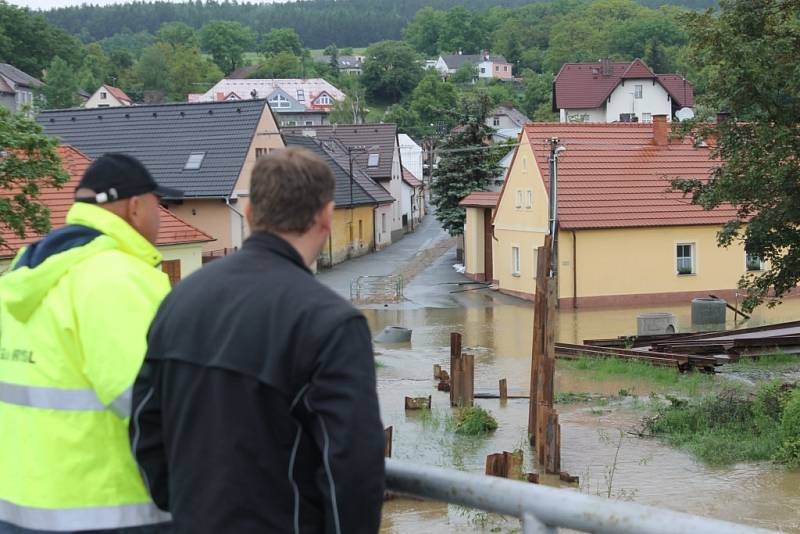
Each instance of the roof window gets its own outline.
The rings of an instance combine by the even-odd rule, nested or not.
[[[204,152],[194,152],[189,155],[183,170],[199,170],[202,164],[206,153]]]
[[[379,164],[379,154],[375,153],[371,153],[370,155],[369,153],[368,163],[368,167],[377,167]]]

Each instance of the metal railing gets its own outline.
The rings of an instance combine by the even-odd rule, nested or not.
[[[583,532],[617,534],[683,534],[687,533],[720,534],[765,534],[771,531],[634,503],[604,499],[570,490],[554,488],[495,477],[478,475],[391,459],[386,459],[387,490],[519,518],[522,523],[522,534],[555,534],[557,528],[562,527]]]
[[[350,289],[350,298],[353,303],[360,304],[398,302],[403,299],[403,278],[399,275],[388,275],[384,276],[359,276],[358,278],[351,280]]]

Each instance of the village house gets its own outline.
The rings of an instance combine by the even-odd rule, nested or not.
[[[244,209],[249,201],[250,175],[257,157],[284,146],[275,118],[266,100],[154,105],[93,109],[76,109],[45,111],[36,118],[47,134],[74,146],[94,159],[107,152],[125,152],[141,160],[159,182],[185,192],[181,199],[165,199],[168,209],[178,217],[213,237],[215,241],[204,245],[205,255],[223,255],[240,247],[249,232],[244,217]]]
[[[526,125],[490,224],[486,222],[492,209],[490,193],[477,193],[464,198],[468,218],[465,226],[466,272],[472,279],[493,281],[502,292],[532,300],[535,286],[536,250],[549,232],[550,139],[556,138],[565,149],[557,158],[557,257],[559,305],[570,307],[621,305],[649,305],[687,301],[710,293],[731,299],[741,275],[765,268],[760,258],[747,256],[741,242],[724,249],[717,246],[716,236],[722,225],[736,216],[736,211],[728,205],[706,212],[670,188],[671,177],[706,179],[716,164],[711,157],[711,149],[703,141],[673,138],[664,115],[654,117],[653,123],[579,124],[537,123]]]
[[[163,258],[161,269],[168,274],[173,285],[202,266],[202,253],[203,245],[214,240],[210,236],[180,219],[166,209],[160,208],[160,227],[156,245]],[[61,144],[58,148],[64,170],[69,174],[70,180],[60,188],[49,187],[41,189],[38,200],[50,210],[51,225],[54,229],[64,225],[67,212],[73,203],[74,191],[81,178],[91,162],[89,158],[71,146]],[[3,243],[0,247],[0,271],[5,271],[21,248],[43,237],[34,233],[28,235],[23,239],[5,226],[2,230]]]
[[[488,79],[513,80],[512,64],[507,61],[502,55],[492,54],[487,50],[485,50],[480,54],[469,55],[460,53],[448,55],[440,55],[433,67],[440,73],[442,77],[447,77],[457,72],[459,68],[466,64],[470,65],[475,67],[476,76],[481,79]]]
[[[308,136],[284,135],[286,145],[304,148],[320,156],[330,167],[336,180],[333,228],[327,245],[320,254],[319,265],[328,267],[382,248],[391,243],[391,232],[388,223],[395,200],[384,188],[379,185],[361,168],[354,166],[351,174],[346,149],[331,142],[325,142]]]
[[[31,76],[11,65],[4,63],[0,63],[0,105],[13,112],[17,112],[23,109],[24,106],[32,106],[34,101],[34,95],[35,91],[43,86],[43,82]]]
[[[402,223],[406,232],[414,231],[416,227],[421,221],[425,213],[424,208],[424,183],[418,179],[407,169],[403,165],[402,172],[402,186],[401,203]]]
[[[133,100],[123,91],[119,88],[104,84],[99,87],[86,101],[83,106],[86,108],[96,108],[119,107],[129,106],[133,105]]]
[[[291,128],[282,128],[283,135],[302,135],[316,138],[329,144],[332,148],[343,151],[353,163],[354,168],[361,168],[375,181],[383,187],[396,200],[392,205],[390,217],[387,223],[390,229],[392,242],[401,239],[405,232],[403,224],[401,207],[402,191],[402,165],[396,124],[363,124],[361,125],[333,125],[317,127]]]
[[[279,126],[315,126],[327,124],[329,114],[337,102],[343,102],[345,98],[344,93],[322,78],[310,79],[240,79],[226,78],[221,80],[205,93],[188,95],[189,102],[206,102],[239,101],[254,99],[266,99],[278,118]]]
[[[337,56],[337,67],[339,73],[354,75],[358,75],[362,74],[365,56],[361,55],[343,55],[341,56]],[[323,63],[330,63],[331,59],[331,55],[322,55],[313,57],[315,61]]]
[[[692,84],[679,74],[656,74],[639,58],[629,62],[613,62],[607,58],[595,63],[564,64],[555,78],[553,84],[553,111],[560,113],[560,122],[651,122],[655,115],[666,115],[669,122],[675,117],[682,120],[693,116],[694,96]]]

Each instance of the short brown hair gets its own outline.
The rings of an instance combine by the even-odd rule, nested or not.
[[[250,191],[250,197],[254,229],[276,232],[302,233],[310,229],[318,212],[334,198],[335,178],[330,168],[321,158],[309,151],[301,148],[292,147],[273,152],[258,160],[252,172]]]

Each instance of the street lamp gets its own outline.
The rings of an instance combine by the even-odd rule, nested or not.
[[[550,180],[550,224],[551,246],[551,273],[556,275],[558,263],[556,241],[557,243],[558,218],[557,209],[558,205],[557,201],[558,195],[558,183],[557,179],[558,173],[558,157],[568,149],[560,143],[558,138],[550,138],[551,151],[550,164],[551,173]]]

